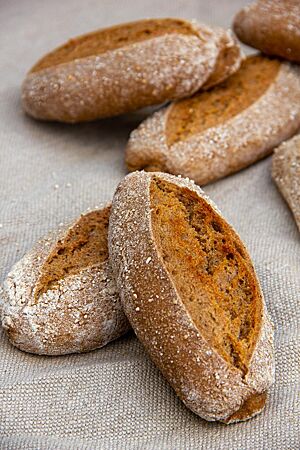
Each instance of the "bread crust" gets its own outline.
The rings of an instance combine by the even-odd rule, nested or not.
[[[175,103],[161,110],[146,120],[135,130],[131,133],[126,150],[126,162],[129,170],[145,169],[151,171],[159,170],[178,175],[179,174],[194,179],[196,183],[202,185],[212,182],[244,168],[266,156],[272,152],[273,148],[294,134],[300,128],[300,70],[298,66],[287,63],[281,63],[277,76],[266,92],[247,108],[227,121],[219,125],[194,134],[187,139],[168,146],[166,132],[167,119]]]
[[[291,139],[283,143],[277,148],[275,149],[272,161],[272,176],[282,194],[294,215],[299,230],[300,232],[300,135],[296,135]]]
[[[58,241],[63,242],[69,231],[79,222],[80,218],[72,223],[55,231],[46,238],[39,241],[34,248],[15,264],[3,284],[2,301],[2,325],[11,343],[22,351],[43,355],[59,355],[84,352],[99,348],[128,331],[130,327],[122,309],[110,266],[107,259],[99,264],[82,269],[79,273],[67,276],[57,281],[57,285],[36,297],[37,291],[42,274],[42,268],[51,252],[56,248]],[[105,215],[110,210],[110,204],[101,210]]]
[[[236,34],[242,42],[258,49],[267,54],[281,57],[291,61],[300,62],[300,4],[298,0],[259,0],[247,6],[237,13],[234,20],[233,27]]]
[[[150,356],[187,407],[204,419],[211,421],[219,420],[228,423],[246,419],[256,414],[264,407],[265,399],[249,408],[249,398],[266,393],[274,378],[273,339],[273,328],[264,305],[262,303],[262,327],[250,362],[248,374],[243,379],[240,371],[226,362],[208,343],[198,330],[183,303],[156,247],[151,222],[150,184],[153,177],[173,183],[183,189],[187,189],[206,201],[221,218],[220,212],[199,187],[190,181],[166,174],[157,173],[136,172],[127,176],[119,186],[114,197],[109,226],[109,243],[110,259],[124,310],[136,334],[144,345]],[[244,406],[248,400],[248,407]],[[242,243],[243,250],[247,253]]]
[[[194,34],[189,35],[179,34],[167,34],[135,43],[128,44],[123,47],[97,55],[81,58],[44,69],[28,73],[22,87],[22,101],[25,111],[35,118],[46,120],[54,120],[73,123],[117,115],[151,105],[191,95],[199,89],[208,79],[216,66],[219,73],[215,82],[238,68],[241,58],[239,46],[230,33],[220,29],[215,30],[195,21],[181,21],[190,27]],[[224,50],[224,43],[232,57],[223,60],[225,64],[217,63],[218,54]]]
[[[226,79],[238,70],[244,57],[239,45],[231,30],[224,32],[223,28],[215,27],[213,29],[216,36],[216,40],[218,49],[218,55],[214,69],[212,73],[204,84],[201,88],[202,90],[206,90],[220,83]]]

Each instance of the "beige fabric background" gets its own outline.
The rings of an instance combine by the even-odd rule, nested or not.
[[[47,358],[25,354],[10,346],[0,330],[0,449],[165,449],[172,450],[199,449],[269,449],[299,449],[300,378],[299,367],[300,307],[300,249],[299,236],[291,214],[270,179],[270,158],[238,174],[209,186],[205,189],[216,202],[247,244],[256,266],[270,312],[276,326],[276,347],[277,369],[276,382],[264,413],[249,422],[230,426],[207,423],[189,412],[180,402],[148,358],[133,334],[89,354]],[[2,279],[10,268],[40,236],[86,209],[111,199],[116,186],[125,173],[123,150],[129,133],[142,118],[141,114],[77,126],[39,123],[25,117],[19,103],[20,85],[26,71],[44,53],[70,37],[99,27],[143,17],[158,16],[181,16],[229,26],[233,15],[245,2],[237,0],[154,0],[150,1],[128,0],[49,0],[2,0],[0,4],[1,61],[0,156],[1,227],[0,232],[1,251],[0,260]]]

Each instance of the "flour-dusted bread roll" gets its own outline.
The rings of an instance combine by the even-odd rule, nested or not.
[[[275,150],[272,162],[272,176],[282,194],[294,215],[297,224],[300,232],[300,135],[296,135],[295,137],[283,143]]]
[[[247,251],[240,238],[201,189],[191,182],[174,176],[160,173],[135,172],[124,179],[115,192],[109,226],[109,245],[110,259],[124,310],[136,334],[146,348],[150,356],[187,407],[206,420],[216,420],[228,423],[248,419],[262,410],[265,404],[268,390],[274,379],[273,328],[267,313],[259,283]]]
[[[126,162],[129,170],[143,169],[147,171],[161,171],[184,175],[193,179],[199,184],[205,184],[214,181],[248,166],[269,154],[275,146],[295,133],[300,126],[300,67],[261,56],[255,55],[247,58],[236,73],[221,84],[206,92],[198,93],[192,97],[175,102],[147,119],[135,130],[131,133],[126,152]]]
[[[32,116],[39,119],[67,122],[78,122],[113,116],[147,106],[191,95],[204,85],[210,86],[227,77],[239,67],[241,59],[240,49],[231,32],[216,28],[211,28],[197,22],[178,19],[149,19],[115,26],[75,38],[43,57],[28,73],[22,87],[22,98],[25,111]]]
[[[233,26],[236,34],[242,42],[258,49],[267,54],[277,56],[300,63],[300,0],[259,0],[243,8],[235,17]]]
[[[84,352],[98,348],[117,338],[130,329],[129,324],[122,310],[108,259],[107,237],[110,206],[101,209],[91,211],[83,215],[71,225],[54,233],[48,238],[42,240],[14,266],[4,282],[2,304],[2,324],[11,343],[20,349],[32,353],[50,355],[59,355],[77,352]]]

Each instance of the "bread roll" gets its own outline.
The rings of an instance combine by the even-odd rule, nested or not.
[[[233,27],[235,32],[240,40],[246,44],[256,48],[267,54],[281,57],[296,62],[300,63],[300,0],[259,0],[243,8],[235,17]]]
[[[144,345],[150,356],[187,407],[204,419],[228,423],[248,419],[261,411],[264,407],[268,390],[274,379],[273,328],[267,313],[258,279],[247,251],[240,238],[201,189],[191,182],[171,175],[156,173],[135,172],[124,179],[115,192],[109,226],[109,245],[110,259],[124,310],[137,336]]]
[[[75,38],[43,57],[31,70],[26,77],[22,89],[22,99],[25,112],[38,119],[68,122],[78,122],[113,116],[135,110],[139,108],[191,95],[205,84],[210,86],[225,78],[238,68],[241,60],[240,48],[231,33],[219,28],[213,29],[197,22],[178,19],[150,19],[120,25],[100,30]]]
[[[131,133],[126,152],[126,162],[129,170],[163,171],[190,177],[200,185],[212,182],[246,167],[271,153],[274,147],[294,134],[300,128],[300,67],[261,56],[255,55],[247,58],[237,72],[221,84],[206,92],[198,93],[192,97],[175,102],[146,119],[138,128]]]
[[[300,135],[296,135],[296,136],[280,145],[274,152],[272,163],[272,176],[282,194],[294,215],[298,227],[300,232]]]
[[[71,225],[59,230],[47,238],[38,242],[36,246],[15,265],[4,282],[2,312],[2,324],[11,343],[20,349],[27,352],[46,355],[58,355],[88,351],[101,347],[129,330],[129,324],[122,310],[108,259],[107,235],[110,206],[84,214]]]

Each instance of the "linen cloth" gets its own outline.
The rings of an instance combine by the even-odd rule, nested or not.
[[[41,357],[24,353],[11,346],[1,329],[0,334],[0,449],[64,449],[147,449],[151,450],[220,449],[225,450],[284,449],[295,450],[300,448],[300,366],[299,350],[300,326],[300,247],[299,234],[291,214],[272,181],[270,174],[271,159],[269,158],[237,174],[210,185],[205,189],[239,233],[248,247],[260,279],[270,314],[276,326],[276,382],[271,391],[270,398],[264,413],[247,422],[229,426],[205,422],[184,407],[150,360],[132,333],[96,351],[87,354],[58,357]],[[0,260],[2,281],[10,268],[39,238],[60,224],[74,218],[89,207],[93,207],[111,199],[115,188],[126,172],[124,161],[124,147],[130,131],[143,119],[145,113],[137,113],[118,118],[73,126],[35,121],[24,115],[20,103],[20,86],[25,73],[38,58],[70,37],[104,26],[145,17],[180,16],[223,26],[230,26],[234,13],[246,3],[240,0],[142,1],[90,0],[2,1],[0,5],[1,60],[0,157],[0,188],[1,196],[0,237],[1,247]]]

